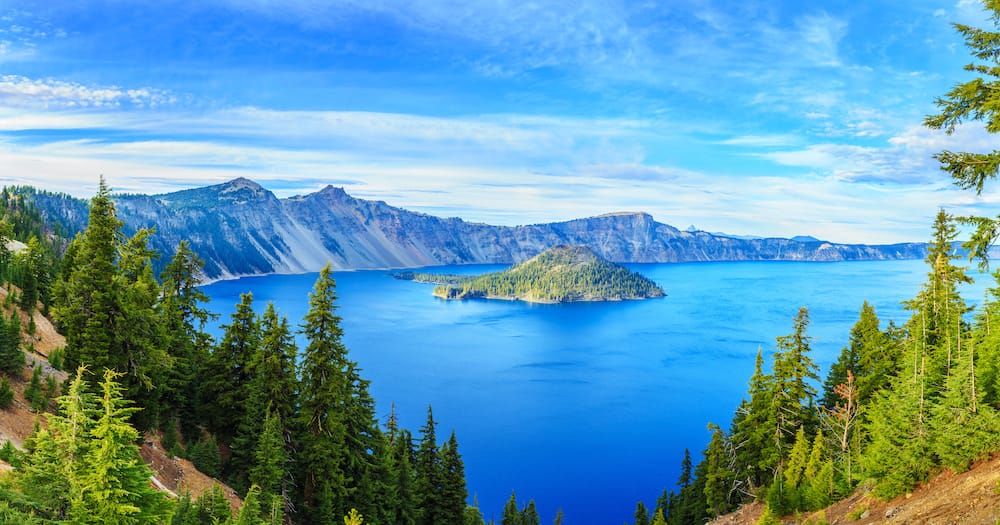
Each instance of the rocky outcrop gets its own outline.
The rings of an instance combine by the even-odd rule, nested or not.
[[[602,258],[616,262],[665,262],[767,260],[825,261],[921,258],[925,253],[925,245],[917,243],[878,246],[833,244],[813,239],[737,238],[700,231],[683,231],[656,221],[647,213],[619,213],[555,223],[510,227],[471,223],[455,218],[441,218],[397,208],[382,202],[353,198],[340,188],[329,186],[313,194],[281,199],[251,180],[240,178],[223,184],[155,196],[125,195],[116,197],[117,210],[128,234],[142,227],[156,227],[152,246],[164,254],[172,253],[181,239],[188,239],[193,249],[205,260],[205,276],[212,279],[248,275],[318,271],[329,261],[337,269],[403,268],[445,264],[494,263],[507,264],[528,259],[551,247],[566,244],[587,246]],[[75,209],[62,203],[53,207],[52,219],[60,220],[59,211]]]

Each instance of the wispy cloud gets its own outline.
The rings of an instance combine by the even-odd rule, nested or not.
[[[6,106],[63,109],[98,107],[119,107],[124,106],[141,107],[156,107],[176,102],[176,97],[165,91],[147,87],[126,89],[115,86],[90,86],[50,79],[32,79],[15,75],[2,75],[0,79],[0,104]]]

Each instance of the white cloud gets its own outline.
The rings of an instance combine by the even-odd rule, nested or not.
[[[174,103],[175,99],[170,93],[152,88],[127,89],[114,86],[90,86],[50,79],[33,79],[16,75],[2,75],[0,79],[0,102],[5,106],[62,109],[111,107],[155,107]]]

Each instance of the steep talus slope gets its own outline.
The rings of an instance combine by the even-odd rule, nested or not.
[[[811,240],[733,238],[700,231],[683,231],[656,221],[647,213],[619,213],[562,222],[511,227],[471,223],[455,218],[441,218],[397,208],[382,202],[353,198],[342,189],[329,186],[313,194],[281,199],[251,180],[241,178],[222,184],[156,196],[122,195],[115,198],[127,235],[142,227],[156,227],[151,246],[164,254],[172,254],[180,240],[189,239],[192,249],[206,261],[205,272],[208,278],[317,271],[329,261],[338,269],[394,268],[449,264],[490,263],[508,264],[530,258],[551,247],[564,244],[586,245],[602,258],[617,262],[654,262],[780,260],[824,261],[923,258],[925,245],[916,243],[885,246],[843,245]],[[67,203],[39,194],[39,206],[51,220],[79,220],[81,203]]]

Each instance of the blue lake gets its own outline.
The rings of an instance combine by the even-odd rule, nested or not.
[[[659,283],[668,292],[667,298],[636,302],[542,305],[497,301],[444,301],[431,296],[432,286],[393,279],[387,271],[336,272],[341,317],[351,357],[360,363],[384,419],[394,402],[403,425],[416,433],[425,420],[427,404],[432,404],[441,437],[455,429],[464,459],[470,495],[476,494],[485,516],[498,518],[513,489],[522,503],[535,498],[544,523],[550,523],[558,508],[564,509],[567,523],[616,525],[632,518],[635,503],[642,498],[650,508],[663,488],[674,488],[685,447],[697,458],[709,439],[708,421],[726,427],[746,388],[758,347],[770,356],[776,336],[788,334],[799,306],[809,307],[814,360],[822,367],[821,378],[842,347],[865,299],[874,305],[882,321],[906,322],[901,301],[915,296],[928,271],[922,261],[829,263],[745,262],[629,265]],[[204,288],[225,324],[242,292],[252,291],[258,313],[270,301],[294,323],[301,323],[316,274],[257,277],[213,283]],[[498,266],[435,267],[441,273],[479,273],[503,268]],[[985,281],[964,290],[968,302],[982,300]]]

